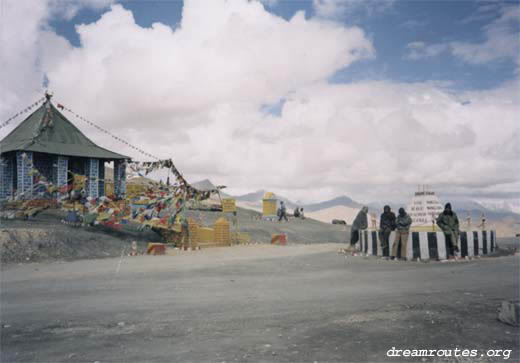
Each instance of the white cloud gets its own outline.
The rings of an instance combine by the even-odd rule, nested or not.
[[[313,6],[317,16],[324,18],[336,19],[356,14],[373,15],[387,10],[392,7],[396,0],[313,0]]]
[[[279,0],[257,0],[269,7],[272,7],[278,4]]]
[[[520,49],[519,35],[518,31],[520,24],[520,6],[515,5],[502,8],[500,16],[495,20],[486,26],[484,28],[485,41],[481,43],[453,42],[451,44],[453,55],[460,58],[468,63],[479,64],[487,63],[491,61],[505,59],[512,59],[517,62]]]
[[[82,47],[72,50],[65,59],[47,72],[52,86],[57,92],[74,84],[77,91],[92,96],[91,100],[101,106],[92,116],[111,118],[116,125],[123,125],[137,113],[148,115],[154,125],[163,125],[174,113],[177,125],[190,127],[208,123],[214,109],[231,102],[256,105],[274,102],[292,90],[324,79],[355,61],[373,55],[372,45],[359,28],[347,28],[329,23],[305,20],[303,13],[297,13],[291,20],[286,21],[265,11],[261,4],[235,0],[224,2],[211,2],[191,1],[184,5],[181,27],[175,32],[169,27],[158,23],[147,29],[135,24],[132,13],[116,5],[96,23],[77,27]],[[131,109],[127,108],[128,99],[138,98]],[[99,99],[99,94],[110,94],[111,98]]]
[[[498,160],[508,161],[512,163],[518,162],[520,159],[520,131],[517,127],[514,133],[508,137],[505,137],[502,141],[490,147],[484,151],[484,155]]]
[[[459,21],[460,24],[468,24],[473,22],[477,22],[488,21],[496,16],[497,12],[499,12],[504,6],[508,6],[507,2],[497,1],[481,1],[475,12],[466,17]]]
[[[48,21],[51,16],[73,16],[80,6],[87,7],[102,8],[113,1],[109,0],[43,0],[39,1],[25,0],[3,0],[1,5],[0,44],[1,48],[0,55],[0,108],[0,116],[2,121],[42,96],[42,85],[45,66],[42,65],[42,52],[51,57],[56,43],[61,43],[60,48],[66,47],[67,42],[63,39],[58,37],[52,32],[48,31]]]
[[[95,23],[77,26],[82,46],[75,48],[52,32],[35,30],[37,37],[27,45],[42,43],[37,54],[41,68],[32,78],[39,80],[42,71],[47,72],[56,100],[153,154],[166,158],[171,157],[189,181],[210,177],[215,183],[229,185],[232,193],[265,188],[298,199],[320,199],[345,193],[362,200],[399,198],[412,192],[415,184],[435,184],[439,189],[468,191],[491,189],[497,191],[519,183],[518,169],[494,151],[518,129],[518,85],[511,83],[491,91],[456,93],[432,83],[362,82],[339,85],[327,84],[327,79],[338,70],[375,53],[372,45],[361,30],[314,19],[306,20],[301,12],[288,21],[264,11],[263,4],[235,0],[224,2],[191,1],[185,4],[180,27],[176,29],[157,23],[149,28],[138,27],[131,13],[118,4]],[[74,123],[100,144],[139,159],[140,155],[68,115]],[[17,73],[14,59],[10,64],[14,75],[0,91],[5,92],[20,83],[22,73]],[[280,115],[267,114],[261,105],[276,103],[283,98]],[[20,60],[24,52],[23,47],[15,51]],[[416,50],[426,45],[414,44]]]
[[[40,70],[36,67],[38,56],[38,43],[40,31],[47,12],[47,8],[45,2],[23,1],[2,1],[2,20],[0,36],[1,51],[0,56],[0,99],[0,113],[5,120],[7,113],[16,113],[16,106],[21,106],[22,99],[27,104],[32,103],[35,97],[35,93],[40,89],[42,80]],[[20,19],[24,19],[23,23]]]
[[[445,52],[449,52],[454,56],[465,62],[472,64],[485,64],[499,60],[512,60],[517,66],[517,74],[520,69],[520,40],[518,30],[520,26],[520,5],[509,6],[496,8],[500,13],[498,17],[483,28],[484,41],[480,43],[475,43],[459,41],[447,42],[432,44],[427,44],[421,41],[418,41],[407,44],[407,52],[404,58],[416,60],[438,56]],[[489,13],[485,13],[487,18],[489,17]]]
[[[415,41],[407,44],[407,48],[412,49],[424,49],[426,45],[424,42],[420,41]]]
[[[443,43],[428,45],[421,41],[416,41],[407,44],[408,52],[404,58],[415,60],[433,57],[437,56],[446,51],[449,50],[449,45]]]
[[[115,2],[115,0],[46,0],[42,2],[47,2],[52,15],[56,15],[61,16],[69,20],[73,18],[81,8],[98,9],[96,10],[103,9]]]

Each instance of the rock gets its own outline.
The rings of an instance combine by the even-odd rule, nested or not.
[[[125,322],[118,322],[118,326],[123,327],[125,326]]]
[[[516,326],[520,326],[520,302],[504,301],[503,300],[501,308],[498,315],[498,320],[509,325]]]

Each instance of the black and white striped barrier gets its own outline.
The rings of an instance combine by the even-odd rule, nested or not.
[[[442,260],[447,258],[448,245],[444,233],[440,232],[410,232],[408,237],[407,250],[407,259],[436,260]],[[496,248],[496,232],[492,230],[490,231],[461,231],[458,243],[459,252],[455,254],[459,257],[470,257],[486,255],[494,252]],[[365,255],[384,256],[379,237],[379,233],[374,230],[364,230],[360,232],[360,242],[361,250]],[[391,250],[395,237],[395,232],[392,232],[389,239],[389,254]],[[398,248],[398,257],[400,257],[400,248]]]

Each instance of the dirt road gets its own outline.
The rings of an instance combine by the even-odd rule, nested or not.
[[[143,256],[69,262],[13,265],[1,272],[1,362],[208,362],[271,362],[338,362],[423,361],[419,358],[387,357],[388,349],[477,349],[480,355],[472,361],[507,361],[485,356],[489,349],[512,349],[508,362],[519,359],[519,330],[495,320],[501,300],[519,298],[519,256],[491,258],[459,263],[418,263],[394,262],[345,256],[337,253],[341,245],[334,244],[287,246],[246,246],[179,253],[174,256]],[[427,358],[428,361],[457,361],[443,358]]]

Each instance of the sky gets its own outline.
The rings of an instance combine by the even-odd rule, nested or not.
[[[520,112],[520,7],[517,1],[290,0],[247,1],[243,0],[129,0],[0,0],[0,123],[40,98],[47,88],[54,93],[53,99],[142,149],[161,158],[170,158],[190,182],[208,178],[215,184],[228,185],[228,193],[239,194],[265,189],[305,203],[346,195],[361,202],[407,201],[420,183],[446,195],[520,204],[520,133],[518,123]],[[140,160],[150,160],[68,113],[64,114],[97,144]],[[0,138],[13,129],[23,117],[0,129]]]

